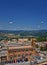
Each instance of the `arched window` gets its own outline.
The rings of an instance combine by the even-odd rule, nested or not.
[[[33,54],[30,53],[29,55],[31,56]]]
[[[14,57],[17,57],[17,55],[14,55]]]
[[[28,53],[26,53],[25,56],[28,56]]]
[[[22,55],[18,54],[18,58],[19,57]]]

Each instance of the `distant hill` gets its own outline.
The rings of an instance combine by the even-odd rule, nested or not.
[[[27,31],[21,30],[17,31],[5,30],[0,30],[0,33],[4,34],[8,34],[9,33],[18,35],[19,34],[22,36],[42,36],[47,37],[47,30],[37,30]]]

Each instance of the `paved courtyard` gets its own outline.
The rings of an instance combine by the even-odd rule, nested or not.
[[[7,64],[8,65],[30,65],[30,62],[25,62],[21,63],[17,63]]]

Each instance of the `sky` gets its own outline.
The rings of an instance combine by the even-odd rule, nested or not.
[[[41,30],[42,29],[47,30],[47,0],[0,0],[0,30]]]

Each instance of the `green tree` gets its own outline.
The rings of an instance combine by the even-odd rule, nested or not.
[[[39,48],[38,44],[36,44],[36,48]]]
[[[44,51],[44,47],[41,46],[40,49],[40,51]]]
[[[30,41],[31,39],[29,36],[28,40]]]

